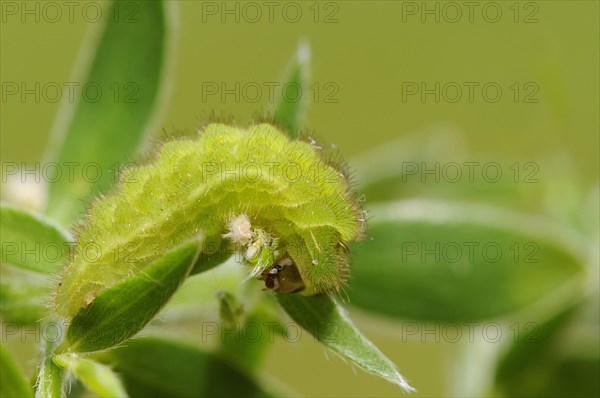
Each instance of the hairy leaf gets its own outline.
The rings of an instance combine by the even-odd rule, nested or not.
[[[282,306],[294,321],[310,333],[319,341],[341,357],[350,361],[365,371],[383,378],[399,386],[406,391],[414,390],[397,370],[396,366],[363,335],[358,331],[349,318],[346,310],[330,297],[325,295],[306,296],[277,294],[277,298]]]

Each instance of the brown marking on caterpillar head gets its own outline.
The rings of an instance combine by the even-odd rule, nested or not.
[[[295,293],[305,289],[305,285],[303,281],[296,265],[290,257],[286,255],[280,259],[270,268],[264,271],[258,279],[265,282],[265,290],[271,290],[283,293]]]

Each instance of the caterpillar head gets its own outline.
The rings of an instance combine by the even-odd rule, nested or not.
[[[299,293],[305,295],[339,290],[341,285],[347,280],[349,265],[349,255],[346,244],[337,230],[332,227],[322,226],[303,229],[301,233],[286,234],[284,229],[267,232],[263,229],[252,226],[248,216],[242,214],[230,219],[227,232],[223,236],[229,239],[241,255],[241,262],[245,265],[251,267],[250,277],[255,277],[265,283],[265,290],[271,290],[281,293]]]
[[[306,288],[305,284],[295,263],[290,257],[286,255],[279,260],[271,267],[262,272],[258,279],[263,280],[265,284],[265,290],[267,289],[283,293],[294,293],[302,291]]]

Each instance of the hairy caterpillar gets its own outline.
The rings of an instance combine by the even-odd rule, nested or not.
[[[176,140],[164,144],[153,163],[125,170],[121,182],[112,193],[100,198],[91,206],[87,218],[79,229],[77,244],[72,260],[67,266],[57,289],[56,303],[60,315],[71,317],[91,303],[97,295],[120,280],[137,272],[175,246],[194,236],[203,235],[205,245],[234,248],[242,254],[244,263],[253,267],[251,274],[265,282],[265,288],[288,293],[297,292],[307,295],[324,292],[338,291],[348,277],[349,267],[348,243],[361,237],[364,229],[364,215],[350,188],[347,176],[333,163],[324,158],[319,147],[300,140],[292,140],[272,125],[262,124],[243,129],[222,124],[210,124],[197,139]]]

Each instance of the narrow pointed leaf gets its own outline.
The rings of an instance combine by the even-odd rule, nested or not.
[[[38,398],[61,398],[66,396],[63,386],[64,376],[64,369],[58,365],[53,360],[54,351],[56,348],[56,343],[59,341],[45,340],[45,344],[43,358],[40,365],[36,385],[36,391],[35,396]]]
[[[330,297],[322,295],[311,296],[307,297],[293,294],[278,294],[277,298],[282,306],[294,321],[310,333],[320,342],[337,354],[356,365],[367,372],[383,378],[399,386],[406,391],[414,390],[399,372],[395,365],[356,328],[349,318],[346,310]]]
[[[352,304],[368,310],[393,317],[440,321],[468,321],[496,317],[535,306],[540,310],[557,311],[580,296],[585,260],[585,247],[579,247],[576,238],[537,218],[492,207],[465,203],[453,203],[437,201],[413,200],[383,205],[371,209],[369,239],[353,246],[353,274],[348,292]]]
[[[85,202],[92,192],[102,191],[114,183],[119,169],[136,154],[144,140],[154,129],[161,103],[166,96],[165,78],[168,74],[167,61],[173,56],[168,51],[173,28],[173,23],[170,17],[172,2],[164,1],[117,0],[109,4],[111,9],[104,9],[102,20],[94,26],[81,51],[74,81],[78,83],[81,95],[76,96],[76,100],[64,101],[53,126],[51,151],[45,156],[49,162],[56,162],[61,173],[49,179],[48,214],[66,224],[70,224],[85,208]]]
[[[127,397],[127,394],[120,380],[114,372],[107,366],[86,358],[82,358],[76,354],[62,354],[54,357],[54,362],[73,373],[87,388],[100,396],[109,398],[114,397]]]
[[[300,42],[298,46],[297,50],[288,67],[283,81],[281,86],[282,90],[282,96],[278,98],[275,104],[274,118],[276,122],[283,126],[291,137],[297,136],[304,120],[309,96],[309,85],[310,61],[311,51],[308,42]]]
[[[115,370],[121,374],[126,388],[131,396],[192,397],[265,397],[272,396],[253,378],[229,363],[214,354],[202,351],[190,345],[155,337],[145,337],[133,341],[104,355],[103,359],[115,366]]]
[[[8,264],[47,275],[52,275],[62,266],[68,257],[72,243],[72,237],[56,223],[38,214],[18,208],[3,202],[0,206],[0,231],[2,250],[2,264]]]
[[[15,363],[7,349],[4,345],[0,343],[0,396],[5,397],[33,397],[33,391],[22,374],[16,363]]]
[[[53,362],[51,357],[49,357],[44,360],[37,382],[38,383],[35,396],[39,398],[60,398],[65,397],[63,385],[64,377],[64,369]]]
[[[158,312],[168,301],[188,275],[194,263],[198,257],[201,245],[199,241],[193,241],[174,249],[139,272],[102,292],[88,307],[81,310],[72,320],[67,331],[67,347],[74,352],[91,352],[110,348],[130,338],[143,328]]]

